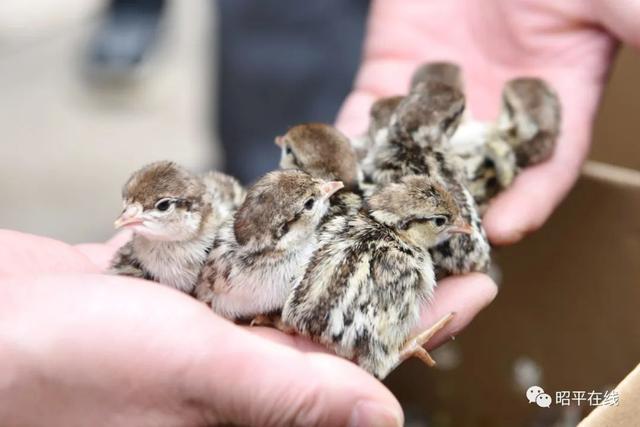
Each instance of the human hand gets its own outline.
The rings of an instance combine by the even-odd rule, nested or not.
[[[466,85],[467,103],[477,118],[493,119],[497,116],[501,88],[508,79],[518,76],[532,75],[544,78],[557,90],[562,104],[562,133],[553,156],[548,162],[527,169],[520,174],[511,188],[492,201],[484,219],[484,224],[491,241],[496,244],[508,244],[516,241],[542,225],[576,180],[589,148],[592,123],[610,64],[617,43],[611,33],[636,46],[640,45],[640,27],[636,24],[640,14],[640,0],[621,2],[604,0],[565,2],[549,0],[492,0],[479,2],[472,0],[407,0],[403,1],[375,0],[372,5],[362,64],[353,91],[347,99],[338,118],[338,126],[351,135],[361,134],[366,127],[368,107],[378,97],[406,93],[412,73],[422,62],[444,60],[462,65]]]
[[[289,336],[272,329],[239,327],[217,316],[197,301],[172,289],[136,279],[101,275],[115,249],[126,240],[126,236],[117,237],[107,244],[70,246],[54,240],[8,231],[0,231],[0,366],[0,419],[11,425],[68,425],[202,425],[228,422],[246,425],[344,425],[353,420],[355,407],[360,425],[373,425],[374,420],[390,425],[400,424],[401,410],[396,400],[382,384],[350,362],[329,354],[321,347],[301,338]],[[470,307],[456,307],[450,295],[460,290],[453,284],[437,289],[438,310],[423,320],[429,325],[448,310],[463,312],[454,322],[453,329],[461,328],[480,308],[475,301]],[[470,283],[462,286],[469,295],[474,292]],[[444,339],[451,330],[439,336]]]

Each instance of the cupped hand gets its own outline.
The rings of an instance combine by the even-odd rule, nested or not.
[[[366,128],[368,107],[378,97],[406,93],[411,75],[417,66],[426,61],[451,61],[462,65],[466,85],[467,103],[476,118],[493,120],[497,117],[502,86],[509,79],[521,75],[538,76],[548,80],[557,91],[562,103],[562,133],[553,157],[547,162],[528,169],[519,175],[511,188],[491,202],[484,221],[490,240],[497,244],[512,243],[541,226],[574,183],[588,151],[593,120],[617,42],[611,33],[636,46],[640,45],[640,0],[618,1],[600,0],[584,1],[528,0],[409,0],[403,1],[375,0],[372,5],[362,64],[353,91],[346,100],[338,119],[338,126],[351,135],[361,134]]]
[[[402,413],[398,402],[382,384],[352,363],[332,355],[322,348],[304,339],[283,334],[272,329],[239,327],[215,315],[204,305],[181,293],[150,282],[101,274],[114,251],[127,237],[121,235],[105,245],[70,246],[54,240],[10,231],[0,231],[0,367],[0,419],[11,425],[68,425],[207,425],[227,422],[244,425],[361,425],[401,425]],[[452,281],[443,284],[436,293],[435,311],[424,317],[425,327],[450,310],[459,313],[451,327],[436,338],[439,342],[462,328],[489,300],[468,297],[488,285],[481,277],[458,286]],[[454,295],[461,291],[470,303]]]

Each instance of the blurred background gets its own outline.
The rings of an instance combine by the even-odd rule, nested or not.
[[[279,154],[271,142],[290,125],[307,120],[332,121],[351,84],[356,69],[368,3],[364,0],[329,0],[303,3],[296,0],[170,0],[1,0],[0,9],[0,227],[49,236],[73,243],[104,240],[112,234],[112,223],[121,208],[120,187],[133,170],[152,160],[172,159],[196,171],[211,168],[225,169],[247,182],[276,164]],[[386,381],[407,410],[407,426],[499,425],[574,426],[591,408],[578,407],[543,409],[527,404],[523,392],[534,383],[549,391],[610,389],[640,361],[640,317],[637,308],[640,297],[640,119],[640,57],[624,46],[618,55],[595,128],[592,160],[574,191],[539,233],[512,247],[495,251],[502,270],[501,291],[495,303],[456,341],[446,344],[435,355],[441,367],[430,371],[416,363],[407,363]]]
[[[274,136],[285,132],[289,126],[306,121],[332,121],[350,87],[358,64],[368,0],[326,0],[305,5],[296,0],[188,0],[178,1],[156,0],[1,0],[0,7],[0,183],[1,197],[0,226],[76,242],[105,240],[112,234],[112,221],[121,209],[120,188],[132,171],[153,160],[171,159],[195,171],[213,168],[224,169],[246,183],[277,166],[280,153],[273,143]]]

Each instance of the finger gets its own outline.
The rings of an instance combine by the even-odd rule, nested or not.
[[[483,219],[483,223],[491,242],[497,245],[505,245],[515,243],[525,236],[541,227],[572,187],[579,174],[580,166],[562,166],[555,162],[529,168],[519,175],[510,188],[492,201]]]
[[[130,239],[132,234],[130,231],[125,230],[118,233],[105,243],[90,243],[75,245],[75,248],[82,253],[96,266],[99,271],[105,271],[109,266],[116,251]]]
[[[275,344],[248,334],[253,337],[244,339],[232,350],[235,354],[229,354],[218,368],[221,374],[217,376],[215,410],[218,420],[229,421],[242,425],[266,426],[271,425],[361,425],[371,425],[375,422],[388,426],[403,425],[400,406],[388,390],[379,382],[352,363],[334,356],[317,353],[301,353],[289,348]]]
[[[262,337],[257,334],[285,343],[290,342],[310,349],[316,344],[304,343],[304,339],[289,337],[277,331],[268,331],[264,328],[254,328],[253,334],[228,322],[226,330],[219,329],[217,341],[227,343],[211,363],[216,373],[212,381],[213,408],[216,422],[231,422],[235,424],[263,426],[276,425],[382,425],[397,426],[402,425],[402,410],[393,395],[378,381],[352,363],[338,357],[326,354],[319,347],[313,352],[304,353]]]
[[[561,133],[551,158],[545,162],[533,167],[525,168],[516,179],[511,187],[492,201],[482,221],[493,244],[509,244],[517,241],[527,234],[539,228],[547,219],[573,186],[579,174],[583,163],[588,153],[591,137],[591,127],[601,93],[602,81],[596,79],[589,85],[582,79],[576,83],[561,80],[557,82],[557,88],[562,105],[562,114]]]
[[[124,230],[120,231],[106,242],[106,245],[114,249],[118,249],[130,240],[133,234],[132,230]]]
[[[106,423],[118,415],[141,418],[149,413],[158,417],[170,417],[166,423],[177,425],[176,417],[185,417],[209,425],[224,424],[262,426],[297,425],[403,425],[400,404],[381,383],[349,361],[322,353],[304,353],[258,336],[215,315],[202,304],[173,290],[133,279],[98,275],[55,275],[17,281],[23,286],[0,286],[0,303],[10,301],[0,312],[0,320],[12,319],[19,328],[10,331],[14,339],[21,339],[26,331],[37,358],[44,358],[50,384],[60,384],[65,393],[54,400],[69,412],[76,411],[76,419],[92,420],[107,411]],[[40,408],[40,412],[55,417],[62,414]],[[49,319],[45,329],[34,319]],[[90,414],[77,414],[85,407],[91,408]],[[65,424],[93,425],[92,421]],[[124,389],[124,394],[111,391]],[[69,406],[68,402],[81,403]]]
[[[290,347],[302,352],[312,352],[330,354],[336,354],[324,346],[314,342],[307,338],[294,333],[290,334],[284,333],[271,327],[247,327],[247,330],[251,333],[269,340],[276,343]]]
[[[452,312],[456,314],[451,322],[442,330],[437,333],[427,344],[427,348],[434,348],[455,336],[469,324],[478,313],[494,300],[497,294],[497,287],[488,275],[477,273],[472,273],[464,275],[449,277],[439,282],[432,302],[423,311],[420,326],[417,330],[423,330],[431,326],[447,314]]]
[[[51,273],[78,272],[96,272],[96,266],[82,253],[70,245],[53,239],[10,230],[0,230],[0,274]]]
[[[368,60],[363,63],[356,79],[354,90],[345,100],[337,116],[336,127],[350,137],[356,137],[365,133],[368,126],[370,106],[380,97],[405,94],[408,90],[408,84],[411,74],[417,65],[417,61],[411,60],[404,61],[374,58]]]
[[[354,138],[364,134],[367,130],[369,119],[368,111],[373,103],[378,97],[373,93],[362,91],[354,91],[346,99],[338,114],[335,125],[341,131],[350,138]]]

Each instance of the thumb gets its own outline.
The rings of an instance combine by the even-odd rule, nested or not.
[[[344,426],[400,426],[403,422],[402,410],[393,395],[377,380],[350,362],[325,353],[321,350],[304,352],[283,344],[287,342],[307,349],[311,346],[308,341],[279,334],[269,333],[271,340],[232,325],[226,325],[226,331],[219,331],[226,335],[221,342],[230,343],[220,350],[213,367],[217,376],[212,383],[211,400],[215,422],[224,422],[243,425],[262,426],[298,425],[308,426],[321,425]]]

